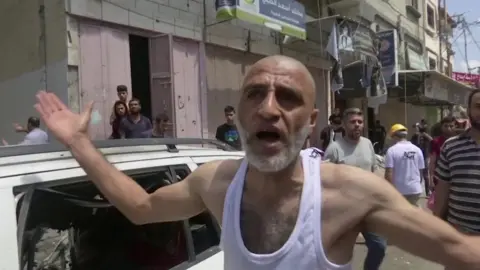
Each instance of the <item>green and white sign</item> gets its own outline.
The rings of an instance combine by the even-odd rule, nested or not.
[[[216,17],[220,20],[234,19],[235,18],[256,24],[263,25],[286,35],[296,37],[300,39],[306,39],[305,7],[302,4],[293,0],[216,0],[215,5],[217,13]]]

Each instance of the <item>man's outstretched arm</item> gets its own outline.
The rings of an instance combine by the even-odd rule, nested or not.
[[[164,187],[159,189],[153,193],[149,194],[133,180],[110,164],[94,146],[88,138],[82,136],[70,145],[71,152],[90,178],[108,200],[114,205],[130,220],[136,224],[142,224],[186,219],[199,213],[206,209],[200,194],[196,191],[202,180],[202,173],[207,167],[212,165],[207,164],[197,169],[181,182]]]
[[[387,238],[390,243],[397,246],[406,251],[431,261],[436,262],[448,267],[465,270],[472,269],[480,269],[480,238],[467,236],[456,231],[453,227],[429,213],[408,203],[393,187],[374,174],[353,168],[354,172],[346,172],[352,180],[350,188],[354,188],[357,192],[365,195],[366,201],[362,202],[368,204],[369,209],[364,218],[364,225],[366,229]]]

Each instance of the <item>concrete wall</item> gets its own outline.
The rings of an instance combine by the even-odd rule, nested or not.
[[[203,23],[203,0],[67,0],[67,11],[71,14],[89,18],[161,33],[173,34],[177,36],[201,41],[201,31]],[[207,21],[209,25],[207,42],[213,44],[245,51],[247,47],[251,53],[262,55],[279,54],[279,47],[275,44],[275,40],[272,30],[265,27],[248,23],[238,20],[233,20],[216,24],[214,0],[206,0]],[[329,63],[299,50],[294,51],[290,49],[284,53],[302,60],[311,66],[329,68]],[[250,31],[251,46],[247,46],[248,31]]]
[[[0,101],[0,138],[4,138],[12,144],[22,140],[23,135],[14,133],[12,123],[17,122],[25,125],[29,116],[38,116],[33,107],[35,100],[35,93],[40,89],[47,89],[55,93],[64,101],[68,101],[67,90],[67,59],[65,13],[64,0],[50,0],[45,2],[41,1],[0,1],[0,32],[2,36],[0,44],[0,92],[2,97]]]

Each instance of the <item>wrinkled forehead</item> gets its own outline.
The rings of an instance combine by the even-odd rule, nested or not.
[[[246,90],[251,86],[263,85],[267,87],[273,86],[274,87],[287,87],[299,91],[304,95],[312,94],[313,88],[314,88],[313,81],[307,69],[297,65],[284,61],[267,61],[265,62],[259,62],[251,68],[244,78],[242,90]]]

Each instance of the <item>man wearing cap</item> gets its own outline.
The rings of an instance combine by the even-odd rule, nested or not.
[[[406,127],[401,124],[396,124],[391,127],[389,134],[391,138],[395,141],[395,144],[388,149],[385,158],[385,179],[394,185],[399,192],[413,205],[418,206],[418,201],[422,192],[422,186],[421,181],[425,164],[423,154],[421,149],[407,140],[408,131]]]

